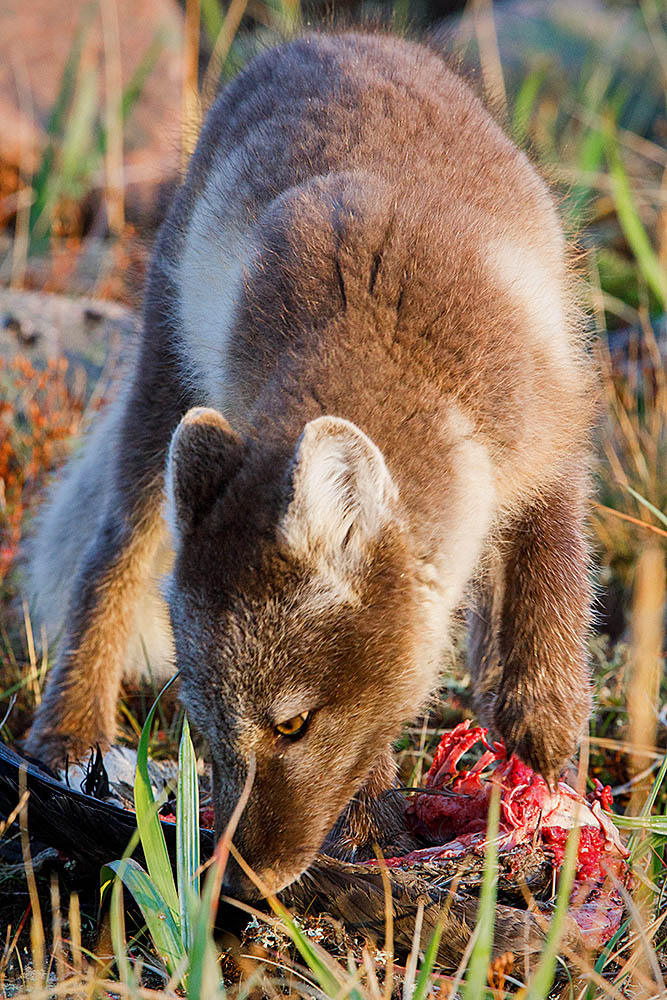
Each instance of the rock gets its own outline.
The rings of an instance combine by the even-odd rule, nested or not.
[[[74,369],[83,368],[86,372],[88,388],[92,388],[104,369],[112,368],[131,357],[138,338],[139,320],[132,311],[117,303],[90,298],[71,298],[67,296],[0,288],[0,357],[10,359],[20,352],[38,366],[52,358],[67,357]]]

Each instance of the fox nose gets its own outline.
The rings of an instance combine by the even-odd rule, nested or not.
[[[254,878],[245,871],[230,854],[223,878],[222,893],[240,901],[249,902],[255,902],[269,895],[277,894],[301,875],[303,869],[287,871],[280,868],[262,867],[253,870]]]

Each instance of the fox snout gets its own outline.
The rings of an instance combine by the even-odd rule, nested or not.
[[[230,854],[226,866],[222,886],[222,893],[235,899],[246,902],[251,903],[269,895],[275,895],[295,881],[310,865],[306,865],[292,870],[288,869],[283,870],[259,865],[255,869],[246,862],[253,873],[251,877],[239,862]],[[245,862],[244,854],[239,849],[239,853]]]
[[[260,781],[253,789],[233,835],[232,842],[243,864],[230,852],[223,880],[223,892],[235,898],[250,901],[279,892],[298,878],[310,865],[322,846],[340,811],[338,793],[333,803],[328,798],[326,790],[319,792],[317,802],[305,803],[304,797],[286,789],[265,789]],[[219,837],[225,833],[235,806],[223,791],[216,798],[216,832]]]

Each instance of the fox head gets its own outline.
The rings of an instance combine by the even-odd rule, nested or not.
[[[241,854],[272,892],[287,886],[309,866],[338,817],[386,755],[403,721],[412,716],[430,688],[417,649],[411,561],[398,493],[380,451],[360,429],[346,420],[324,415],[307,423],[294,447],[269,447],[243,440],[216,410],[195,408],[183,418],[172,439],[167,466],[167,514],[174,540],[175,564],[166,588],[181,679],[181,696],[193,723],[208,741],[213,768],[216,827],[221,834],[242,792],[252,759],[256,764],[254,783],[234,839]],[[227,878],[228,889],[244,895],[252,889],[237,867]]]

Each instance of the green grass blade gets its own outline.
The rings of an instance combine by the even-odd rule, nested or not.
[[[32,182],[34,197],[30,215],[30,232],[41,215],[49,199],[49,190],[55,155],[54,138],[63,131],[66,113],[72,102],[81,60],[83,41],[92,10],[90,7],[76,31],[63,69],[59,91],[50,113],[46,127],[46,132],[49,139]]]
[[[137,981],[132,967],[127,955],[122,889],[122,882],[117,876],[113,880],[112,894],[110,910],[110,929],[115,958],[121,982],[125,983],[128,987],[132,998],[137,996]]]
[[[179,929],[167,903],[152,879],[134,860],[126,858],[109,864],[102,870],[102,878],[109,878],[111,873],[117,876],[130,892],[141,911],[156,949],[164,961],[171,975],[184,964],[185,953],[180,938]]]
[[[220,978],[217,962],[217,952],[212,933],[212,915],[215,911],[220,882],[220,873],[214,870],[221,861],[217,860],[215,867],[209,871],[198,907],[192,902],[194,918],[192,924],[192,942],[189,950],[190,960],[187,995],[192,1000],[203,998],[221,998],[225,996],[224,985]]]
[[[216,953],[212,935],[212,930],[217,910],[222,881],[228,857],[231,840],[240,816],[244,809],[254,780],[255,767],[253,758],[242,794],[237,804],[223,836],[219,839],[214,853],[213,862],[208,872],[194,920],[193,942],[190,955],[191,961],[188,983],[188,997],[197,1000],[201,997],[212,997],[224,996],[224,987],[218,975]]]
[[[165,45],[165,36],[163,32],[158,30],[143,55],[135,70],[123,91],[121,102],[121,114],[123,122],[127,120],[142,94],[146,81],[155,67],[159,57]]]
[[[140,98],[147,79],[153,70],[164,47],[165,35],[163,31],[157,31],[122,93],[120,104],[121,108],[121,119],[123,123],[127,122],[133,110]],[[98,151],[101,156],[105,153],[107,139],[105,126],[101,126],[99,132]]]
[[[629,917],[618,929],[606,945],[596,961],[594,970],[598,975],[602,974],[609,958],[611,956],[616,945],[623,935],[632,926],[632,917]],[[595,985],[592,981],[588,986],[584,1000],[593,1000]]]
[[[573,827],[568,837],[563,864],[559,876],[559,885],[555,909],[551,919],[540,963],[530,982],[524,1000],[543,1000],[548,994],[553,984],[560,943],[568,915],[569,901],[576,870],[580,832],[579,827]]]
[[[310,941],[288,912],[281,908],[280,918],[288,935],[293,942],[299,953],[317,980],[321,988],[327,996],[333,998],[344,988],[344,982],[333,969],[328,960],[328,955]],[[352,1000],[364,1000],[357,990],[352,990],[349,995]]]
[[[591,186],[588,179],[599,170],[604,160],[605,144],[605,137],[602,128],[593,126],[587,132],[583,140],[577,159],[577,172],[581,175],[581,179],[574,184],[569,198],[568,213],[569,220],[573,223],[580,225],[582,216],[591,193]]]
[[[667,772],[667,755],[665,755],[654,780],[650,791],[638,817],[623,816],[614,814],[613,819],[617,826],[634,830],[627,844],[630,854],[630,863],[637,861],[639,848],[646,845],[646,841],[636,835],[647,830],[655,834],[660,832],[651,829],[650,825],[655,821],[666,822],[665,817],[651,817],[652,810]]]
[[[193,943],[193,900],[196,908],[199,901],[200,883],[198,871],[200,862],[199,807],[199,796],[196,755],[191,740],[187,715],[183,721],[182,734],[179,749],[179,767],[177,797],[177,880],[180,905],[181,931],[183,945],[189,952]]]
[[[465,1000],[476,1000],[483,995],[487,982],[494,933],[498,872],[498,838],[500,803],[500,785],[494,785],[490,801],[487,828],[487,840],[484,872],[477,917],[478,935],[470,958],[464,994]]]
[[[327,997],[332,998],[342,995],[351,1000],[366,1000],[355,986],[350,987],[350,980],[346,980],[342,969],[323,948],[309,940],[291,915],[276,897],[269,895],[267,899],[271,907],[280,920],[283,929],[291,939],[297,950]]]
[[[628,243],[636,259],[639,270],[644,280],[653,293],[663,309],[667,308],[667,276],[651,243],[637,211],[628,177],[620,153],[615,124],[608,119],[605,134],[607,155],[612,194],[619,222]]]
[[[97,69],[91,66],[82,73],[63,135],[59,165],[59,187],[71,193],[76,182],[82,173],[82,165],[87,159],[91,146],[91,137],[93,136],[95,119],[98,113],[99,95]]]
[[[67,110],[71,104],[74,95],[85,35],[91,19],[92,10],[89,8],[75,32],[62,74],[60,88],[48,118],[46,130],[48,136],[53,137],[61,133],[64,125]]]
[[[180,909],[178,897],[164,837],[156,807],[148,770],[148,750],[153,719],[159,699],[175,680],[176,674],[165,685],[151,707],[143,727],[137,753],[137,761],[134,790],[134,797],[138,828],[149,874],[174,917],[178,916]]]
[[[655,803],[667,771],[667,756],[666,754],[657,773],[647,799],[642,808],[641,815],[645,817],[649,815]],[[614,820],[619,819],[615,814]]]
[[[537,66],[527,75],[520,87],[515,100],[512,118],[512,133],[518,142],[522,142],[526,139],[528,132],[528,124],[533,113],[540,90],[547,75],[547,66]]]
[[[212,932],[220,896],[220,890],[233,835],[240,817],[247,802],[255,775],[255,761],[252,757],[243,792],[233,812],[223,836],[219,839],[214,852],[213,863],[208,872],[198,907],[196,906],[194,890],[184,887],[193,899],[189,909],[193,916],[193,930],[190,957],[191,961],[188,979],[188,996],[196,1000],[202,997],[221,997],[225,995],[224,986],[220,981]]]
[[[392,22],[394,29],[397,33],[402,33],[406,31],[409,25],[410,19],[410,0],[393,0],[392,15]]]
[[[630,486],[626,485],[625,487],[635,499],[647,509],[667,528],[667,515],[661,511]]]
[[[646,831],[658,836],[667,837],[667,816],[648,816],[644,815],[636,816],[626,816],[614,815],[614,822],[619,828],[637,831]]]
[[[426,1000],[431,991],[431,977],[437,956],[444,925],[444,919],[441,918],[436,926],[432,935],[421,966],[412,998],[412,1000]]]
[[[201,0],[201,19],[209,41],[210,45],[213,46],[222,28],[223,22],[224,21],[220,4],[217,0]]]

